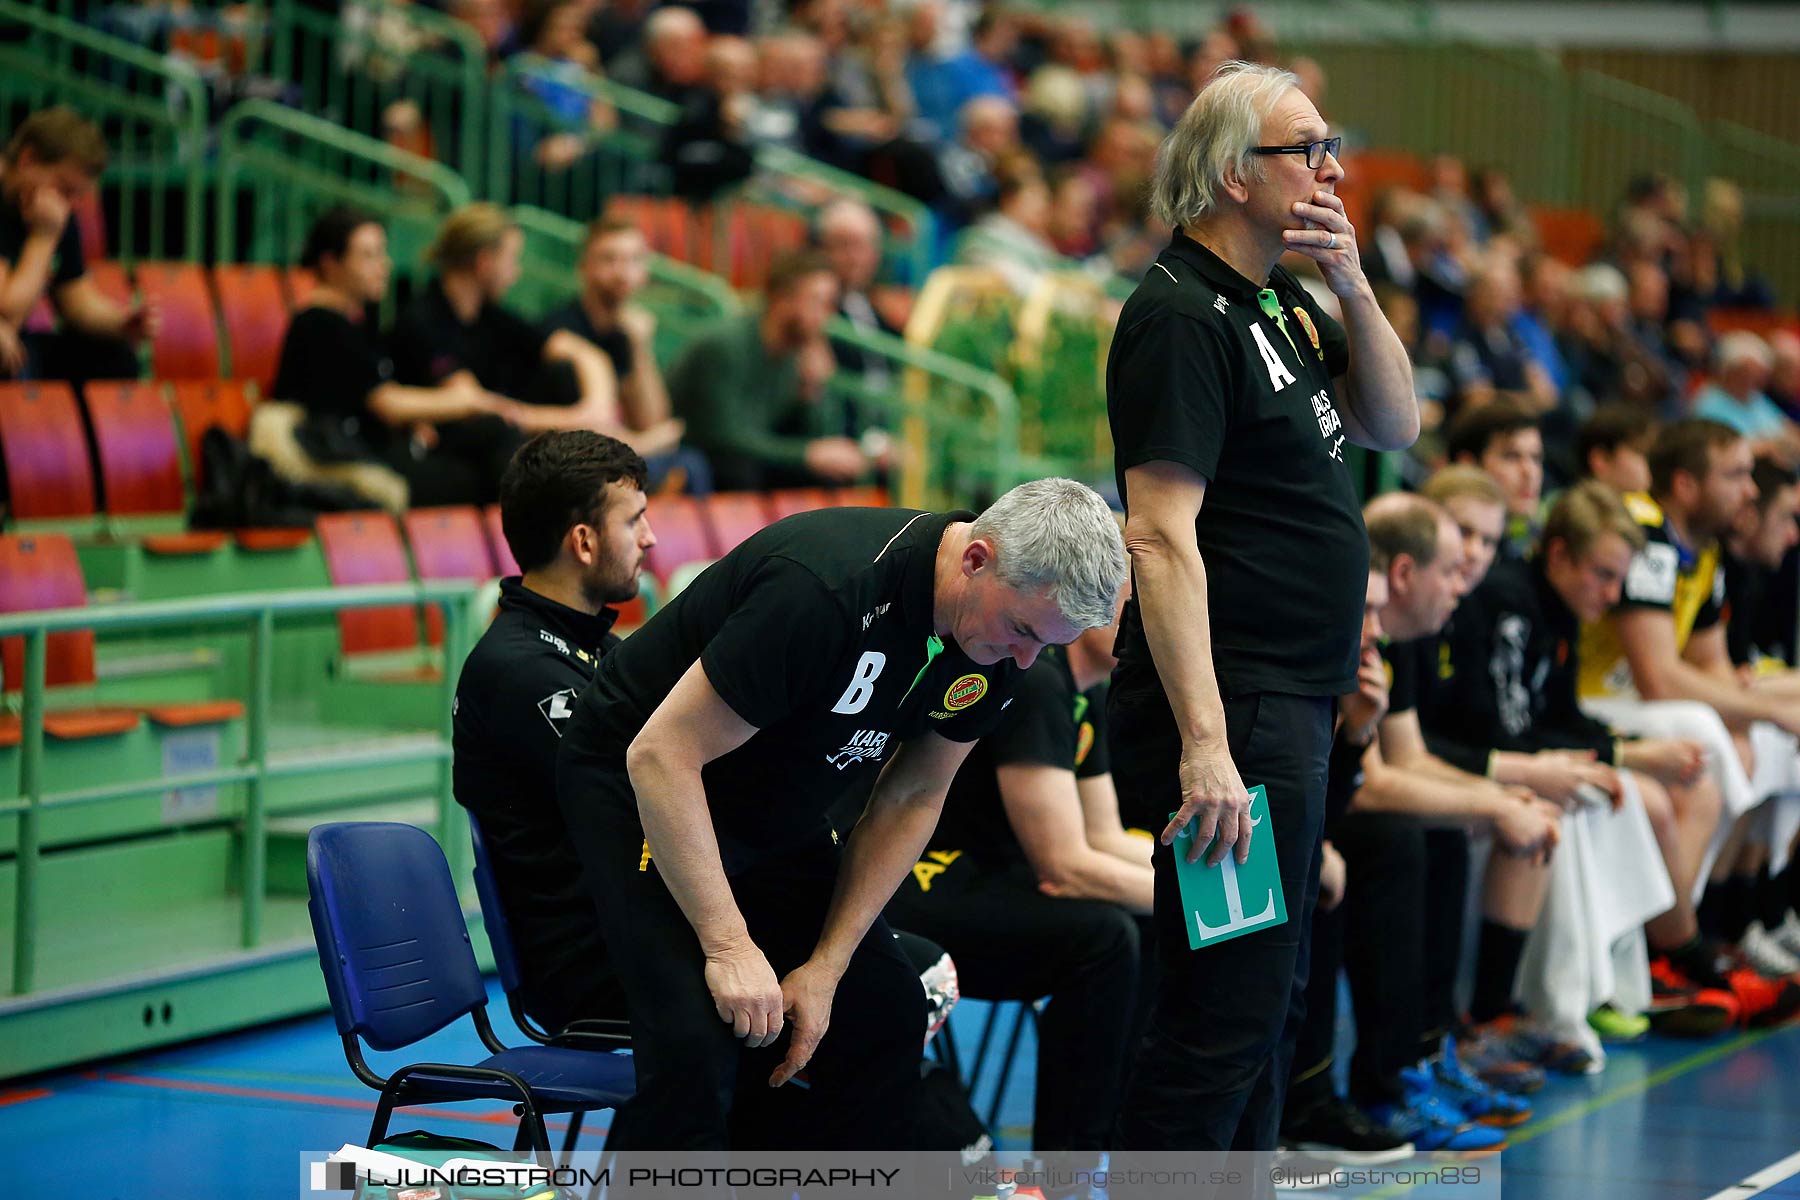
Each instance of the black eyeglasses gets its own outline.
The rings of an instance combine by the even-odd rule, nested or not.
[[[1251,153],[1259,155],[1271,155],[1304,154],[1307,167],[1315,171],[1321,168],[1327,155],[1338,157],[1343,137],[1334,137],[1301,145],[1277,146],[1261,146],[1253,147]]]

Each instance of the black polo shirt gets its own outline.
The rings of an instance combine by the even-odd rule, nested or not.
[[[1265,312],[1257,287],[1199,244],[1178,232],[1123,308],[1107,364],[1107,395],[1119,490],[1129,509],[1126,469],[1159,460],[1187,466],[1209,481],[1195,532],[1206,566],[1214,664],[1223,696],[1267,691],[1333,697],[1354,689],[1368,558],[1367,538],[1345,458],[1346,440],[1331,382],[1349,367],[1347,336],[1283,267],[1273,269],[1268,289],[1280,320]],[[1115,686],[1131,697],[1162,692],[1134,598],[1122,619]]]
[[[368,397],[392,377],[393,365],[377,336],[372,312],[356,323],[337,310],[313,305],[295,313],[285,334],[271,395],[275,399],[300,403],[314,422],[333,424],[351,444],[365,446],[373,455],[382,452],[390,441],[386,425],[367,408]]]
[[[1079,780],[1109,773],[1104,724],[1105,683],[1083,692],[1078,687],[1063,647],[1046,647],[1031,667],[1020,674],[1013,698],[992,733],[982,739],[959,770],[929,845],[932,850],[960,850],[984,865],[1001,866],[1026,860],[1005,808],[996,773],[999,766],[1038,765],[1073,771]]]
[[[484,302],[474,321],[465,325],[451,306],[439,280],[434,278],[398,321],[392,338],[396,381],[410,386],[435,387],[449,376],[465,369],[471,371],[483,388],[515,399],[524,397],[542,365],[543,348],[549,335],[498,304]]]
[[[605,968],[606,953],[591,900],[556,797],[556,757],[576,699],[591,680],[600,661],[621,641],[609,632],[617,613],[608,608],[593,617],[524,588],[518,576],[502,581],[500,611],[463,664],[453,708],[454,791],[457,801],[480,820],[529,995],[581,990],[567,974],[590,975]]]
[[[542,329],[546,337],[553,332],[565,330],[574,333],[595,345],[607,355],[617,377],[622,380],[629,378],[635,367],[635,351],[630,338],[622,329],[616,328],[603,331],[596,328],[578,297],[553,312],[542,321]]]
[[[53,300],[61,287],[85,276],[85,259],[80,240],[78,220],[72,214],[65,222],[52,254],[52,265],[47,293]],[[10,268],[16,265],[30,233],[17,196],[0,194],[0,260]]]
[[[649,717],[691,665],[699,660],[712,687],[740,717],[759,731],[742,746],[705,766],[703,778],[725,869],[731,874],[755,863],[762,854],[800,846],[830,829],[826,813],[833,803],[857,790],[865,796],[896,745],[929,731],[957,741],[972,741],[989,732],[1010,699],[1016,670],[1008,660],[985,668],[974,663],[948,638],[934,651],[934,561],[948,525],[974,519],[971,513],[932,514],[907,510],[838,508],[800,514],[763,529],[713,565],[607,658],[576,706],[563,750],[623,771],[625,751]],[[563,805],[584,803],[583,796],[564,794]]]

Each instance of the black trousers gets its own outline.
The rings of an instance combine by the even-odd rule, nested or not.
[[[526,438],[514,427],[497,416],[478,416],[438,425],[436,446],[417,452],[404,430],[392,433],[387,463],[407,480],[412,507],[494,503],[498,498],[500,480],[513,455]]]
[[[1346,861],[1346,895],[1341,907],[1344,966],[1350,986],[1357,1027],[1356,1049],[1350,1069],[1350,1099],[1364,1106],[1400,1100],[1399,1071],[1417,1062],[1424,1020],[1427,830],[1415,819],[1401,815],[1350,812],[1332,826],[1332,842]]]
[[[1274,1150],[1294,1045],[1303,1018],[1313,911],[1317,897],[1327,758],[1332,734],[1332,699],[1266,693],[1229,697],[1224,704],[1229,748],[1245,785],[1266,787],[1288,921],[1198,952],[1189,949],[1171,847],[1156,847],[1156,924],[1161,973],[1157,1004],[1122,1108],[1116,1142],[1125,1150]],[[1172,812],[1180,805],[1179,746],[1166,700],[1108,696],[1114,775],[1126,813]]]
[[[625,988],[637,1074],[636,1095],[619,1111],[608,1136],[608,1150],[790,1150],[895,1149],[911,1135],[904,1101],[917,1087],[924,1030],[925,999],[918,975],[879,918],[869,930],[836,989],[828,1030],[805,1073],[810,1087],[769,1088],[767,1080],[788,1051],[790,1033],[763,1049],[747,1050],[720,1018],[704,976],[704,958],[696,936],[654,866],[643,858],[643,832],[624,767],[567,752],[559,760],[558,797],[594,898],[607,945]],[[816,842],[779,857],[769,856],[729,880],[752,939],[780,978],[806,962],[817,943],[837,876],[838,849],[827,831]]]
[[[1139,986],[1140,936],[1138,920],[1119,906],[1102,901],[1051,898],[1041,893],[1029,864],[984,865],[964,853],[923,885],[916,876],[904,881],[885,912],[891,924],[939,942],[954,958],[963,995],[989,1001],[1051,998],[1041,1014],[1032,1143],[1035,1151],[1101,1150],[1107,1147],[1125,1074]]]
[[[66,327],[53,332],[27,333],[21,338],[27,354],[26,378],[67,381],[78,386],[93,380],[138,379],[143,373],[137,348],[123,338],[90,334]]]
[[[1332,1074],[1336,1030],[1338,978],[1343,966],[1344,944],[1344,912],[1342,903],[1334,910],[1316,909],[1313,917],[1304,1016],[1297,1034],[1284,1111],[1289,1117],[1331,1099],[1335,1091]]]
[[[1443,1036],[1456,1031],[1463,1023],[1454,994],[1461,959],[1468,899],[1470,865],[1468,835],[1463,829],[1432,829],[1425,832],[1424,976],[1421,1045],[1426,1053],[1434,1052]]]

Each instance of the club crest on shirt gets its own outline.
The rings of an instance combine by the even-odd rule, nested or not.
[[[944,696],[944,707],[951,712],[958,712],[976,703],[984,697],[988,689],[988,682],[984,675],[970,673],[960,677],[951,684]]]
[[[1292,310],[1303,327],[1312,346],[1319,359],[1323,362],[1323,356],[1319,334],[1316,326],[1307,310],[1299,306],[1294,306]]]

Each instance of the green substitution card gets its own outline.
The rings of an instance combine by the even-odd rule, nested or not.
[[[1249,815],[1254,830],[1248,860],[1240,866],[1232,854],[1215,866],[1207,866],[1205,852],[1192,864],[1187,859],[1197,822],[1190,821],[1172,844],[1191,950],[1215,945],[1242,935],[1285,923],[1287,915],[1265,789],[1259,784],[1249,789]]]

